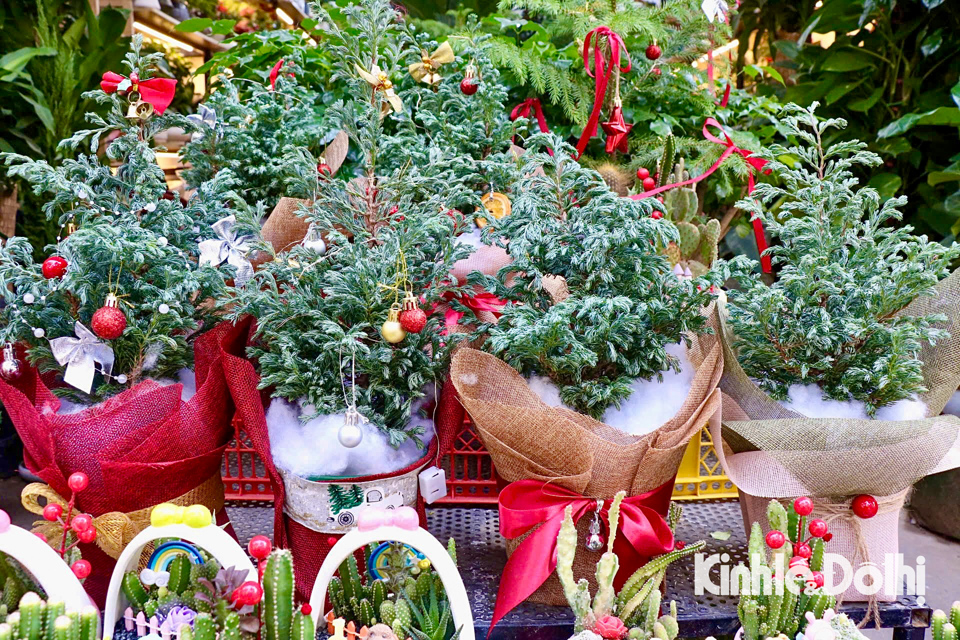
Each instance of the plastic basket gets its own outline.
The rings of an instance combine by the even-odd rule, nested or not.
[[[225,489],[226,500],[273,500],[274,496],[271,481],[258,455],[251,445],[238,416],[232,422],[235,433],[234,439],[228,444],[224,454],[222,470],[222,477]]]
[[[736,498],[738,494],[737,489],[724,473],[715,449],[712,437],[705,425],[690,441],[680,465],[672,498],[678,500]]]
[[[468,414],[465,414],[463,429],[454,442],[451,452],[442,458],[441,465],[446,474],[448,495],[437,501],[437,504],[460,505],[470,504],[489,505],[497,503],[499,489],[492,461],[476,432]]]

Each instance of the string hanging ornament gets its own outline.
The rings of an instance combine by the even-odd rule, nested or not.
[[[343,379],[342,368],[342,348],[341,346],[339,363],[342,388],[345,403],[347,407],[343,424],[338,431],[338,440],[343,447],[350,448],[355,448],[362,442],[363,436],[361,425],[370,421],[358,411],[356,405],[356,376],[355,367],[356,363],[355,348],[351,348],[351,379],[350,384],[351,392],[348,400],[346,385]]]

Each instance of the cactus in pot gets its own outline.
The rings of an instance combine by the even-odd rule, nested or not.
[[[721,227],[718,220],[703,215],[699,210],[699,199],[695,190],[691,185],[668,190],[663,195],[663,203],[668,212],[667,218],[675,224],[679,233],[679,242],[672,242],[667,246],[666,253],[677,274],[687,277],[699,277],[706,273],[717,258]],[[678,183],[689,179],[689,173],[685,171],[682,157],[674,166],[673,171],[669,173],[668,183]]]
[[[271,553],[267,560],[262,580],[263,588],[262,610],[263,619],[262,636],[263,640],[291,640],[310,639],[315,636],[315,630],[311,616],[296,608],[294,600],[294,592],[295,586],[292,556],[289,550],[276,550]]]

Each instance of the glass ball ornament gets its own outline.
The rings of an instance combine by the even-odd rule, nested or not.
[[[3,351],[3,361],[0,365],[0,377],[9,382],[15,381],[21,377],[23,370],[20,363],[17,359],[12,345],[7,345]]]
[[[363,438],[363,433],[360,427],[361,421],[366,419],[353,407],[349,407],[346,412],[344,422],[338,432],[338,440],[343,447],[350,448],[355,448],[360,444]]]
[[[169,305],[163,303],[159,305],[158,310],[159,313],[164,315],[169,313],[170,309]]]
[[[388,314],[388,318],[383,324],[381,328],[381,334],[386,341],[392,344],[400,343],[406,336],[406,332],[399,321],[399,314],[401,310],[401,304],[395,303],[391,308]]]
[[[43,338],[45,335],[45,330],[42,328],[34,328],[33,331],[33,335],[37,338]]]

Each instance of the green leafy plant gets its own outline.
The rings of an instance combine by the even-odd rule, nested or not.
[[[853,169],[879,165],[882,160],[859,141],[827,143],[832,131],[847,125],[842,119],[817,119],[815,102],[808,110],[792,104],[784,109],[781,126],[802,144],[794,147],[770,146],[768,166],[782,185],[760,183],[753,196],[738,203],[748,214],[761,218],[768,232],[781,242],[769,250],[774,264],[782,265],[773,286],[753,278],[740,281],[742,289],[730,291],[730,324],[735,334],[739,360],[747,374],[775,399],[786,400],[790,385],[817,383],[826,397],[843,401],[854,399],[864,402],[868,413],[924,390],[919,351],[923,344],[941,339],[945,332],[934,325],[945,318],[938,315],[916,317],[897,313],[918,296],[931,295],[937,282],[948,274],[950,263],[960,255],[960,247],[946,247],[911,233],[911,226],[895,227],[889,223],[899,221],[906,197],[884,199],[872,187],[859,188]]]

